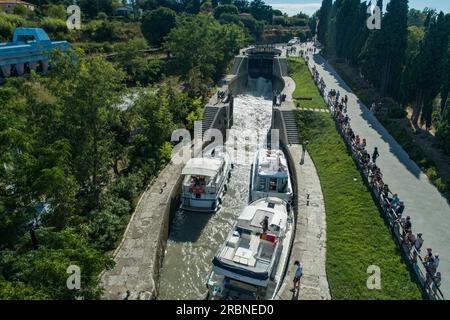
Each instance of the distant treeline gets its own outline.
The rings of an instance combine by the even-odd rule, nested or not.
[[[392,0],[387,4],[386,11],[382,13],[381,30],[370,30],[366,27],[368,3],[357,0],[323,0],[322,5],[317,15],[319,20],[317,34],[318,40],[323,44],[327,55],[345,60],[350,64],[358,67],[365,79],[383,96],[391,96],[403,109],[411,105],[413,112],[411,120],[416,127],[421,122],[428,127],[434,124],[442,148],[450,155],[450,108],[448,107],[450,94],[450,52],[449,47],[450,25],[450,15],[429,9],[422,11],[408,8],[408,0]],[[377,5],[383,9],[383,0],[377,0]]]

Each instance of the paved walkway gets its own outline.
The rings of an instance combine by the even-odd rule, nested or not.
[[[348,114],[351,119],[352,128],[362,138],[366,138],[369,152],[371,153],[374,147],[378,147],[380,156],[376,164],[382,169],[383,179],[389,186],[392,191],[398,193],[400,198],[406,203],[406,214],[411,216],[414,234],[423,233],[424,247],[432,247],[434,252],[440,254],[440,264],[439,269],[442,273],[442,282],[441,289],[446,298],[450,300],[450,246],[450,207],[448,202],[430,182],[427,177],[368,109],[358,98],[330,65],[319,55],[314,55],[309,62],[311,67],[315,64],[320,76],[324,79],[327,91],[333,88],[340,91],[341,97],[348,94]]]
[[[104,272],[101,276],[101,280],[104,290],[103,299],[114,300],[120,300],[124,298],[126,291],[130,291],[129,300],[145,300],[155,298],[158,282],[159,263],[162,256],[161,248],[165,247],[161,243],[165,239],[168,226],[164,227],[168,220],[167,216],[173,191],[180,177],[182,165],[168,164],[149,189],[145,191],[140,200],[130,221],[121,243],[114,253],[115,266],[112,270]]]
[[[289,263],[289,268],[279,293],[278,298],[282,300],[318,300],[331,299],[326,272],[326,218],[324,202],[320,181],[313,162],[307,152],[302,160],[302,147],[299,145],[292,145],[288,147],[294,161],[298,188],[297,192],[298,198],[298,213],[295,237]],[[290,291],[293,287],[293,280],[296,268],[293,264],[295,260],[299,260],[303,265],[303,275],[300,284],[299,294],[296,295]]]

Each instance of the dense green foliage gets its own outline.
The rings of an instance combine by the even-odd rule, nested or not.
[[[147,12],[143,18],[141,28],[142,32],[149,43],[153,45],[159,46],[163,41],[163,39],[175,25],[176,21],[176,15],[175,11],[164,7],[160,7],[160,8]]]
[[[408,107],[412,110],[411,122],[415,131],[419,125],[425,125],[427,129],[434,128],[440,148],[450,155],[448,106],[449,102],[450,80],[448,75],[450,70],[450,14],[438,13],[430,9],[420,11],[408,8],[408,0],[390,0],[382,17],[380,30],[369,30],[366,26],[366,3],[356,0],[340,0],[334,1],[324,0],[318,15],[320,19],[317,32],[319,41],[324,45],[326,56],[346,62],[360,72],[371,87],[361,88],[357,94],[367,105],[378,99],[391,102],[384,104],[389,109],[386,114],[381,113],[377,116],[383,122],[416,162],[426,171],[434,169],[427,159],[419,147],[415,146],[412,138],[394,123],[390,126],[390,117],[395,119],[405,117]],[[442,192],[448,189],[438,176],[435,183]],[[345,14],[352,8],[352,14]],[[378,0],[378,5],[382,6],[382,1]]]
[[[39,22],[52,36],[69,37],[76,41],[74,45],[93,55],[84,55],[81,50],[73,57],[55,53],[52,59],[52,72],[47,76],[32,74],[30,78],[10,78],[0,88],[0,248],[0,299],[73,299],[79,296],[89,299],[101,296],[97,274],[113,264],[107,254],[117,246],[139,196],[147,184],[170,159],[172,147],[170,137],[173,129],[183,127],[193,130],[194,122],[201,119],[205,99],[210,93],[215,80],[222,76],[234,55],[245,44],[246,32],[243,25],[219,23],[210,15],[193,15],[179,14],[163,45],[169,55],[143,55],[149,48],[136,22],[105,20],[92,20],[83,24],[82,30],[69,33],[63,26],[60,7],[48,7],[48,16],[42,16]],[[81,268],[81,291],[66,289],[67,269],[72,264]],[[16,26],[22,26],[32,22],[17,15],[5,15],[8,19],[0,30],[8,39]],[[153,85],[129,92],[125,85]],[[124,108],[123,97],[131,97]],[[109,53],[108,60],[98,53]]]
[[[74,299],[78,297],[93,299],[101,297],[98,274],[113,265],[109,254],[118,244],[141,193],[149,182],[170,160],[172,145],[169,141],[173,129],[181,127],[193,130],[194,122],[201,119],[205,100],[211,94],[214,82],[223,76],[235,54],[250,40],[257,41],[263,38],[265,28],[271,29],[273,16],[283,17],[283,28],[290,28],[283,37],[297,36],[301,27],[303,39],[310,36],[311,18],[302,14],[289,18],[259,0],[251,2],[244,0],[227,1],[171,0],[130,1],[134,13],[124,18],[114,17],[114,9],[125,4],[119,0],[78,1],[83,13],[82,30],[68,31],[66,24],[66,6],[73,2],[64,0],[30,0],[37,5],[35,12],[19,9],[13,14],[0,13],[0,41],[10,41],[16,27],[43,27],[53,40],[67,39],[77,51],[68,56],[54,53],[52,57],[52,72],[44,76],[33,73],[28,78],[9,78],[0,89],[0,299]],[[66,289],[67,269],[71,264],[81,268],[81,291]],[[141,17],[137,13],[139,8],[145,11]]]
[[[441,113],[445,107],[448,92],[445,79],[445,61],[448,61],[448,47],[450,28],[450,15],[442,13],[438,14],[428,9],[421,12],[414,9],[408,10],[408,0],[391,0],[387,6],[387,11],[383,15],[380,30],[367,31],[366,25],[366,4],[351,0],[343,0],[335,1],[333,5],[330,0],[324,0],[319,13],[320,19],[318,33],[318,38],[325,46],[327,53],[335,55],[339,58],[344,58],[359,66],[365,78],[383,95],[391,96],[403,105],[412,105],[414,113],[412,120],[416,125],[420,118],[430,127],[432,121],[433,103],[437,96],[441,98]],[[346,12],[358,12],[359,9],[360,15],[348,16]],[[378,5],[382,4],[380,0]]]
[[[175,83],[165,83],[156,88],[143,89],[129,108],[117,108],[126,89],[123,85],[124,73],[102,58],[78,56],[75,63],[70,57],[57,55],[53,59],[54,69],[48,77],[33,76],[29,79],[13,78],[0,88],[0,103],[2,107],[0,122],[0,196],[0,298],[12,298],[31,299],[35,298],[68,299],[80,295],[86,298],[98,298],[101,292],[96,276],[112,262],[103,254],[115,248],[134,207],[136,198],[146,184],[171,157],[170,135],[175,127],[193,127],[193,122],[201,117],[202,99],[190,99],[187,94],[177,91]],[[82,291],[71,291],[66,288],[67,268],[71,265],[79,265],[82,271]],[[35,229],[36,241],[31,237],[30,228]]]
[[[226,71],[228,64],[241,47],[244,45],[245,35],[241,27],[233,24],[220,25],[211,16],[190,16],[186,15],[179,18],[176,28],[172,29],[166,38],[165,47],[168,51],[171,57],[169,61],[171,68],[183,74],[188,86],[188,90],[191,95],[203,95],[207,93],[214,80],[218,80],[222,74]]]

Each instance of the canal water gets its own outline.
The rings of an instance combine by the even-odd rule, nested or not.
[[[204,299],[207,291],[205,284],[212,267],[212,259],[232,228],[237,217],[248,202],[251,162],[256,151],[265,144],[267,133],[271,126],[272,106],[272,82],[263,78],[249,79],[246,93],[236,97],[234,103],[234,124],[231,130],[226,146],[235,165],[229,185],[220,210],[213,214],[177,211],[172,222],[161,273],[159,295],[157,299],[186,300]]]

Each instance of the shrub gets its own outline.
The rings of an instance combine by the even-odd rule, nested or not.
[[[60,19],[52,18],[44,18],[41,22],[40,24],[43,29],[51,36],[49,37],[57,37],[62,35],[68,32],[68,27],[67,29],[66,21]]]
[[[117,197],[125,199],[131,202],[137,196],[139,192],[143,187],[143,179],[141,175],[135,174],[129,174],[131,175],[119,177],[115,182],[112,188],[112,191]]]
[[[121,236],[124,229],[124,223],[121,218],[115,215],[108,212],[91,212],[90,232],[90,236],[92,240],[95,247],[103,251],[106,251],[114,249]]]
[[[444,182],[442,178],[437,178],[434,183],[438,189],[441,193],[444,193],[450,190],[449,188],[450,184],[449,182]]]
[[[47,14],[49,17],[58,19],[65,20],[67,17],[66,7],[63,5],[50,5],[47,10]]]
[[[233,23],[238,25],[243,26],[243,22],[242,24],[240,17],[237,15],[228,13],[224,13],[220,16],[219,21],[219,22],[223,24],[226,23]]]
[[[147,12],[143,18],[141,29],[143,34],[146,39],[151,45],[160,46],[164,38],[176,24],[176,15],[175,11],[164,7],[160,7],[160,8]]]
[[[217,6],[214,10],[214,17],[217,19],[219,19],[222,14],[226,13],[236,15],[240,14],[239,13],[238,9],[235,5],[229,4],[224,4],[226,5],[221,5]]]
[[[273,24],[276,25],[286,26],[288,22],[287,21],[283,16],[274,16],[273,19]]]
[[[97,19],[102,20],[104,21],[108,19],[108,15],[106,13],[102,12],[100,12],[97,17]]]
[[[10,22],[3,20],[0,19],[0,39],[2,42],[5,41],[11,40],[12,36],[13,33],[15,28]]]
[[[445,119],[438,123],[437,133],[436,135],[438,139],[440,147],[443,149],[446,154],[450,155],[450,123],[447,122],[449,121]]]
[[[388,116],[393,119],[400,119],[405,118],[407,114],[405,110],[397,105],[396,106],[392,106],[392,107],[388,109]]]
[[[427,169],[426,172],[425,172],[429,179],[433,181],[437,179],[438,178],[438,174],[436,169],[435,167],[431,167]]]
[[[84,31],[85,35],[88,35],[92,40],[100,42],[113,41],[127,41],[136,36],[134,29],[130,28],[127,24],[116,21],[100,21],[96,20],[98,21],[93,21],[87,25]]]
[[[0,38],[4,41],[8,41],[12,40],[12,36],[15,29],[20,26],[24,26],[28,24],[27,23],[25,19],[17,15],[9,14],[4,13],[0,12]]]

